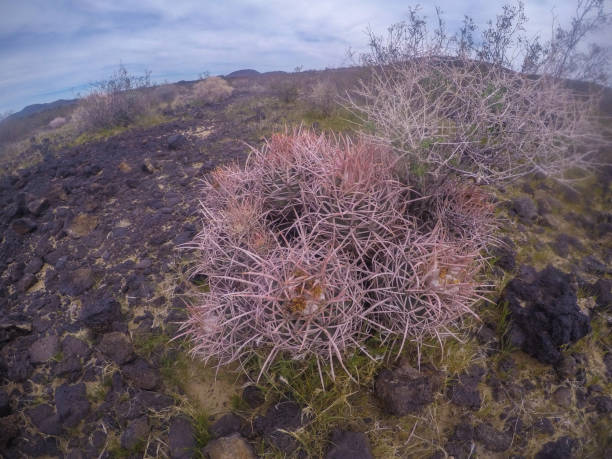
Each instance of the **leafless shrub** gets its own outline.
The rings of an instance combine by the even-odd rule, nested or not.
[[[308,102],[313,109],[321,112],[325,116],[329,116],[332,112],[337,103],[338,93],[335,83],[330,80],[318,80],[313,86],[307,97]]]
[[[82,99],[73,117],[81,129],[100,129],[118,126],[124,126],[129,124],[144,113],[150,107],[151,101],[147,90],[151,87],[150,72],[145,72],[144,76],[139,77],[130,75],[124,66],[120,65],[118,70],[108,79],[94,84],[91,93]]]
[[[364,122],[374,122],[377,128],[375,139],[390,142],[398,153],[409,161],[414,177],[431,176],[436,180],[450,173],[474,178],[478,182],[488,183],[509,180],[538,171],[561,179],[565,171],[573,167],[588,169],[592,166],[592,157],[597,151],[602,141],[594,121],[597,107],[595,97],[570,92],[563,82],[546,77],[533,79],[498,67],[468,62],[459,62],[433,58],[423,58],[418,61],[395,67],[392,71],[381,71],[355,92],[366,104],[351,104]]]
[[[262,373],[281,352],[295,359],[314,357],[319,361],[342,365],[346,351],[366,352],[365,340],[375,334],[386,341],[418,340],[427,335],[444,335],[448,326],[471,312],[471,306],[479,297],[479,284],[474,277],[483,262],[480,251],[490,229],[491,205],[471,184],[458,189],[440,189],[435,196],[419,196],[411,186],[402,182],[396,172],[394,156],[387,148],[362,140],[334,139],[300,130],[290,135],[275,135],[262,150],[254,150],[244,170],[236,165],[215,170],[203,189],[202,214],[203,228],[191,245],[200,255],[194,272],[207,275],[210,291],[189,307],[189,317],[181,329],[193,342],[192,353],[206,359],[215,359],[219,365],[244,361],[256,354],[265,354]],[[429,207],[420,203],[430,200]]]
[[[604,44],[592,43],[585,45],[584,40],[595,31],[610,26],[612,15],[604,11],[604,0],[577,0],[575,13],[568,28],[563,28],[554,18],[552,28],[553,32],[551,38],[543,43],[540,36],[529,38],[522,38],[524,49],[521,71],[529,73],[547,74],[557,78],[568,78],[604,84],[609,84],[611,75],[610,60],[610,48]]]
[[[555,41],[543,48],[532,40],[527,54],[521,55],[522,47],[527,41],[522,33],[525,20],[522,2],[505,7],[495,22],[491,21],[479,40],[474,37],[476,26],[467,16],[460,31],[448,38],[439,9],[437,25],[432,31],[417,9],[411,10],[409,20],[392,26],[386,39],[371,34],[370,51],[362,57],[362,62],[370,67],[372,74],[348,98],[348,107],[364,122],[375,127],[374,139],[391,145],[398,154],[407,160],[412,178],[435,182],[450,175],[466,176],[487,183],[509,180],[534,172],[561,179],[569,168],[588,169],[593,167],[595,154],[603,142],[597,123],[597,92],[577,93],[558,77],[575,75],[577,62],[586,59],[580,67],[585,77],[598,81],[598,75],[590,72],[587,58],[577,52],[579,40],[607,20],[599,0],[581,1],[569,32],[557,29]],[[528,75],[511,70],[520,61],[530,63],[528,68],[545,71],[538,75]]]

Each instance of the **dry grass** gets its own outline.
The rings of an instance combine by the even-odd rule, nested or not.
[[[220,102],[230,97],[233,92],[233,88],[221,77],[210,77],[195,84],[193,88],[192,94],[187,96],[192,98],[196,102],[206,104],[212,104]]]

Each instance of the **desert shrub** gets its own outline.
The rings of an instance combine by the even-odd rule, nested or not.
[[[373,139],[389,145],[408,162],[413,176],[435,183],[447,176],[469,177],[480,183],[496,183],[536,172],[562,180],[569,169],[588,170],[595,166],[596,153],[604,142],[598,122],[598,100],[600,93],[593,84],[590,91],[576,92],[562,77],[580,76],[593,81],[603,81],[600,72],[589,72],[595,62],[603,63],[605,53],[584,55],[578,45],[581,38],[609,19],[602,11],[602,1],[589,0],[579,2],[577,14],[568,31],[558,27],[552,40],[544,45],[521,34],[525,20],[522,3],[503,7],[503,12],[476,38],[474,22],[467,16],[459,33],[451,37],[446,33],[439,9],[437,26],[432,30],[416,9],[411,10],[408,21],[393,25],[386,38],[370,34],[370,49],[360,59],[372,72],[347,99],[348,106],[368,128],[374,126]],[[520,73],[524,71],[541,71],[537,74]]]
[[[81,99],[78,107],[73,117],[82,130],[99,129],[128,125],[146,112],[150,107],[152,102],[149,91],[151,87],[150,72],[146,72],[144,76],[140,77],[130,75],[124,66],[120,65],[118,70],[108,79],[94,84],[90,93]]]
[[[153,89],[152,97],[157,103],[161,104],[165,104],[169,107],[175,100],[179,96],[180,90],[176,85],[172,84],[165,84],[157,87]]]
[[[471,306],[479,297],[479,283],[474,279],[483,261],[480,251],[490,236],[491,207],[484,193],[471,184],[444,187],[427,196],[420,195],[396,170],[396,159],[389,149],[362,139],[354,142],[344,137],[331,138],[304,130],[272,137],[262,149],[253,151],[244,168],[234,165],[216,169],[205,184],[201,209],[203,229],[189,246],[197,251],[198,261],[194,273],[207,276],[209,290],[189,307],[189,317],[182,327],[182,334],[191,338],[193,354],[222,365],[237,361],[242,363],[257,354],[263,356],[263,373],[279,354],[296,359],[315,357],[318,362],[329,362],[334,374],[334,361],[343,366],[343,357],[348,350],[367,354],[365,340],[375,335],[386,343],[418,340],[430,335],[443,336],[449,327],[471,312]]]
[[[228,98],[233,93],[233,89],[222,77],[209,77],[196,83],[193,88],[193,97],[196,102],[207,104],[217,103]]]
[[[272,84],[272,90],[281,101],[285,103],[292,103],[296,102],[300,95],[300,91],[296,82],[292,80],[282,80]]]
[[[66,124],[67,122],[66,118],[62,117],[57,117],[55,118],[49,122],[48,126],[53,129],[59,128],[60,127]]]
[[[329,116],[332,112],[337,103],[338,92],[335,83],[329,80],[318,80],[313,86],[307,97],[307,100],[311,107],[311,108],[320,112],[325,116]]]

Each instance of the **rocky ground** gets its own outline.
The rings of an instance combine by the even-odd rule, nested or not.
[[[425,346],[420,365],[410,349],[399,362],[382,361],[358,382],[324,392],[338,397],[325,408],[315,404],[323,398],[320,386],[306,394],[297,386],[310,376],[290,364],[256,387],[239,373],[215,371],[189,359],[180,340],[171,341],[185,312],[184,296],[204,287],[200,279],[188,279],[189,253],[175,250],[196,235],[199,180],[217,165],[246,157],[247,143],[258,144],[262,120],[279,110],[252,101],[263,96],[240,92],[222,104],[172,114],[174,120],[151,128],[130,130],[104,141],[57,149],[34,145],[42,154],[42,162],[0,177],[0,449],[3,457],[243,457],[324,456],[330,458],[406,457],[534,457],[541,458],[612,457],[612,342],[610,336],[612,297],[612,197],[609,170],[604,169],[577,192],[534,178],[516,187],[495,190],[504,227],[504,245],[497,250],[489,277],[500,286],[480,308],[481,322],[468,323],[461,342],[450,340],[444,349]]]

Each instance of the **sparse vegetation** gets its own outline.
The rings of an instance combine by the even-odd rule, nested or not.
[[[300,91],[296,82],[293,78],[289,80],[284,80],[273,84],[272,88],[275,93],[280,100],[286,104],[295,103],[300,95]]]
[[[130,75],[124,66],[120,65],[118,70],[108,79],[95,83],[91,92],[81,100],[79,106],[73,115],[75,121],[81,130],[95,130],[127,125],[135,121],[147,111],[151,105],[150,91],[151,85],[150,72],[146,72],[143,76]]]
[[[328,81],[318,80],[313,86],[307,97],[308,101],[313,109],[320,112],[325,117],[329,117],[337,104],[338,93],[335,85],[332,81],[326,80]]]
[[[182,103],[192,101],[197,104],[212,104],[220,102],[230,97],[233,92],[233,88],[222,77],[207,77],[207,78],[196,83],[191,92],[181,96]]]

